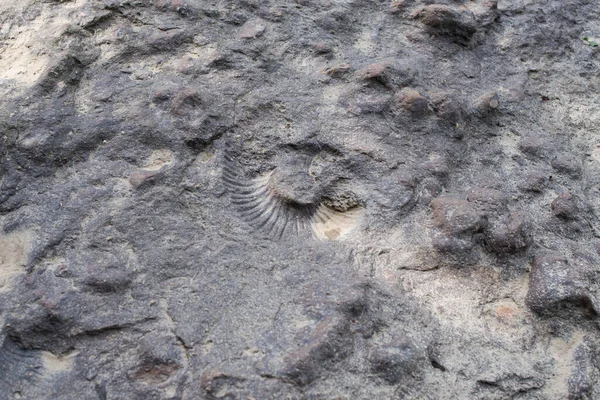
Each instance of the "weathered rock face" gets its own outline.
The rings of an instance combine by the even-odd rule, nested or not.
[[[14,0],[0,5],[0,399],[424,399],[600,399],[600,190],[600,46],[600,9],[596,1],[351,1],[50,0]]]

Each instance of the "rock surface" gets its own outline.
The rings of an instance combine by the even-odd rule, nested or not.
[[[600,47],[600,9],[596,1],[420,0],[369,1],[32,0],[0,1],[0,399],[584,399],[600,399],[600,140]]]

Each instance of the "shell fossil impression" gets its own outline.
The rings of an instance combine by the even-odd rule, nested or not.
[[[323,240],[336,240],[345,236],[357,225],[364,210],[356,196],[347,192],[337,193],[326,187],[321,187],[302,165],[283,165],[253,179],[249,179],[244,176],[240,166],[230,153],[225,153],[225,160],[222,178],[230,196],[231,202],[242,220],[259,232],[271,238],[278,239],[289,233],[302,234],[310,231],[314,237]]]

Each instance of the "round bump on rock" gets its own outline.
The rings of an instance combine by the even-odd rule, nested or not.
[[[397,96],[396,101],[396,105],[398,109],[405,110],[409,112],[416,117],[421,117],[426,115],[429,110],[429,103],[426,97],[422,96],[419,92],[413,89],[405,89],[400,92]]]
[[[532,266],[528,291],[525,301],[529,308],[537,314],[546,315],[558,315],[562,310],[574,307],[592,313],[598,313],[594,308],[593,301],[587,289],[589,282],[585,279],[583,268],[578,265],[571,264],[568,259],[559,253],[551,253],[546,255],[536,257]]]
[[[574,179],[580,177],[582,173],[582,167],[580,161],[576,159],[573,155],[569,154],[559,154],[553,159],[551,164],[554,170],[558,172],[563,173]]]
[[[432,245],[434,249],[442,253],[455,254],[468,253],[472,250],[473,246],[472,241],[443,235],[439,235],[434,237],[432,241]]]
[[[528,155],[537,157],[541,157],[545,155],[548,151],[549,147],[549,143],[544,140],[543,138],[535,136],[529,136],[524,138],[520,141],[519,146],[520,151]]]
[[[477,30],[476,22],[473,13],[466,9],[458,9],[447,5],[433,4],[418,9],[410,16],[419,20],[431,29],[440,34],[455,37],[456,40],[461,42],[468,41]]]
[[[523,181],[518,184],[519,188],[523,191],[538,193],[542,192],[546,185],[548,181],[548,174],[541,172],[532,172],[527,174],[523,180]]]
[[[391,385],[395,385],[408,378],[409,379],[418,376],[421,372],[421,368],[425,363],[426,358],[424,352],[420,351],[416,345],[407,339],[399,338],[394,338],[389,340],[382,346],[372,349],[368,354],[368,359],[372,372],[380,377]]]
[[[577,200],[571,193],[567,191],[562,193],[557,196],[551,204],[551,209],[553,214],[557,217],[565,219],[574,219],[578,212]]]
[[[526,249],[531,242],[531,235],[529,226],[521,214],[513,213],[494,224],[487,230],[485,240],[488,251],[498,254],[511,254]]]
[[[497,92],[489,92],[482,95],[473,101],[471,108],[476,115],[483,116],[497,110],[500,104],[500,100],[499,96]]]
[[[485,227],[486,223],[485,214],[477,209],[475,205],[465,200],[446,197],[439,197],[431,201],[431,206],[433,210],[433,217],[435,225],[450,234],[456,234],[460,233],[481,231]]]
[[[343,76],[348,73],[351,69],[351,68],[350,64],[344,63],[345,64],[341,64],[325,68],[320,72],[324,74],[334,78],[338,78]]]
[[[505,194],[501,191],[495,189],[487,188],[474,188],[468,193],[467,198],[468,201],[474,204],[483,211],[493,211],[503,209],[506,205],[506,198]]]
[[[256,38],[260,36],[265,32],[266,26],[264,22],[259,20],[249,20],[241,27],[237,37],[244,39],[252,39]]]
[[[313,51],[316,55],[329,55],[332,53],[332,49],[330,45],[328,43],[321,41],[312,44],[311,47]]]

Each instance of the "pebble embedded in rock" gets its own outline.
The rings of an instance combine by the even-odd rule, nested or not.
[[[388,384],[393,385],[398,384],[404,380],[408,380],[421,374],[426,361],[425,353],[407,338],[392,337],[388,339],[379,346],[370,350],[368,354],[368,358],[372,372],[385,380]]]
[[[487,249],[492,252],[498,254],[512,254],[525,249],[531,244],[531,237],[530,226],[525,220],[523,214],[513,213],[502,218],[498,221],[494,223],[486,230],[485,239]]]
[[[505,206],[507,201],[506,196],[502,191],[490,188],[482,188],[478,188],[472,189],[468,194],[466,200],[474,204],[483,211],[487,212],[500,210]]]
[[[422,96],[418,91],[410,89],[405,89],[398,94],[396,98],[396,102],[397,108],[405,110],[409,112],[416,117],[421,117],[426,115],[428,111],[428,107],[429,103],[426,97]]]
[[[160,171],[140,170],[135,170],[129,177],[129,181],[134,188],[138,188],[144,184],[152,183],[160,173]]]
[[[476,22],[472,12],[462,8],[438,4],[434,4],[420,8],[413,13],[412,17],[419,20],[424,24],[441,34],[458,37],[457,38],[469,40],[477,30]]]
[[[320,41],[312,44],[311,47],[315,54],[320,55],[329,55],[333,52],[332,47],[326,42]]]
[[[587,312],[593,309],[593,302],[587,289],[589,284],[582,274],[581,267],[572,263],[564,256],[555,253],[540,256],[536,256],[531,269],[528,292],[526,298],[526,303],[531,310],[539,314],[558,314],[571,307]]]
[[[500,102],[499,96],[497,92],[490,92],[485,94],[484,94],[474,100],[471,106],[476,115],[483,116],[492,112],[498,109]]]
[[[556,197],[551,204],[552,213],[556,216],[560,218],[568,219],[572,219],[577,216],[578,210],[577,200],[573,194],[569,192],[563,192]]]
[[[479,211],[475,205],[465,200],[446,197],[439,197],[431,201],[431,206],[433,210],[433,217],[435,225],[444,231],[450,234],[456,234],[470,232],[476,232],[481,230],[485,227],[486,223],[485,213]]]
[[[519,144],[519,148],[522,152],[532,156],[541,157],[545,155],[549,150],[551,144],[539,136],[532,135],[526,137],[521,140]]]
[[[350,64],[345,63],[347,64],[341,64],[330,67],[328,67],[322,70],[322,73],[330,76],[333,77],[337,78],[342,76],[349,72],[351,68]]]
[[[403,69],[392,60],[386,60],[368,65],[356,71],[355,78],[358,82],[371,83],[378,83],[390,89],[405,86],[412,80],[411,72],[410,69]]]
[[[389,62],[381,62],[369,65],[357,71],[356,76],[357,80],[368,80],[373,79],[382,80],[386,71],[390,69],[391,65]]]
[[[548,180],[548,174],[541,172],[531,172],[525,176],[523,181],[519,183],[519,188],[524,191],[539,193],[543,191],[547,184]]]
[[[253,39],[258,37],[262,35],[265,31],[266,25],[263,21],[259,20],[249,20],[241,27],[237,36],[243,39]]]
[[[557,171],[569,175],[571,178],[576,179],[581,176],[582,172],[582,168],[581,163],[576,157],[570,154],[562,153],[554,158],[551,163],[553,168]]]

